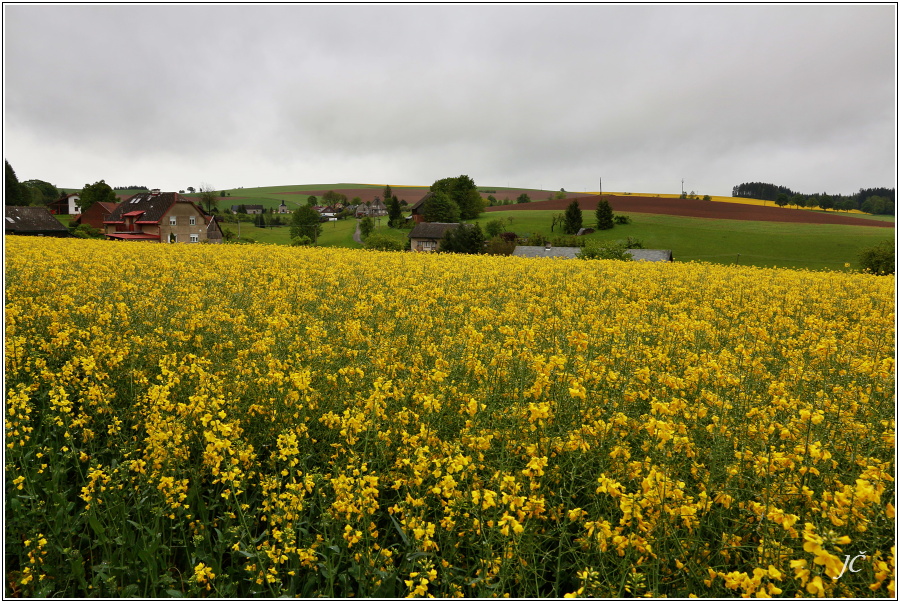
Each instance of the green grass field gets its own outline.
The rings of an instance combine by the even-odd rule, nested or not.
[[[843,269],[845,262],[857,267],[860,250],[894,238],[894,230],[859,226],[825,225],[709,219],[635,213],[630,215],[633,221],[628,225],[619,225],[608,231],[599,231],[586,236],[587,240],[601,241],[623,239],[630,236],[641,239],[647,248],[672,250],[676,261],[700,261],[724,264],[737,263],[765,267],[773,266],[818,269]],[[507,229],[520,234],[539,233],[549,237],[560,233],[550,231],[552,216],[559,212],[546,210],[512,210],[484,214],[476,221],[483,226],[492,219],[511,219]],[[585,226],[592,226],[593,214],[584,211]]]

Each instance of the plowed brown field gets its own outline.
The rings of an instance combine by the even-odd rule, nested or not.
[[[795,209],[698,200],[635,196],[621,196],[603,195],[578,197],[579,205],[583,211],[594,211],[601,197],[607,199],[614,211],[621,213],[644,213],[703,218],[819,224],[835,224],[893,228],[894,223],[829,213]],[[524,210],[564,210],[572,199],[539,201],[523,204],[489,207],[485,211]]]
[[[344,188],[335,188],[333,189],[313,190],[279,193],[287,195],[296,194],[322,196],[329,190],[346,195],[349,201],[358,196],[364,202],[373,200],[375,196],[382,198],[383,188],[360,188],[356,189]],[[506,200],[513,201],[522,193],[527,193],[534,201],[540,197],[545,198],[557,194],[553,191],[539,191],[524,189],[499,189],[494,193],[481,193],[484,198],[491,194],[500,201]],[[429,187],[393,187],[392,192],[401,200],[406,200],[409,205],[416,203],[429,191]],[[566,197],[569,199],[583,196],[583,193],[575,193],[569,192]]]

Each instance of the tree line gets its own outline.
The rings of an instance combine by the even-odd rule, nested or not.
[[[818,207],[826,210],[831,209],[847,211],[855,209],[872,214],[895,215],[895,189],[883,187],[869,188],[860,188],[857,194],[847,195],[820,193],[805,194],[794,191],[787,187],[769,183],[755,182],[737,184],[732,191],[732,197],[739,197],[773,201],[779,206],[812,207]]]
[[[13,168],[5,159],[5,205],[14,206],[45,205],[64,196],[64,192],[48,182],[36,179],[27,180],[20,183]]]

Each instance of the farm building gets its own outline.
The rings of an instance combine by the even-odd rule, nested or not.
[[[416,224],[408,236],[412,251],[437,251],[440,246],[440,242],[446,232],[459,226],[459,223],[420,222]]]
[[[75,224],[85,224],[101,230],[105,230],[104,222],[112,213],[119,204],[118,203],[96,202],[74,219]]]
[[[47,207],[33,206],[5,206],[5,235],[14,235],[65,237],[70,236],[69,230],[52,215]]]
[[[527,257],[531,258],[544,257],[553,257],[567,259],[575,259],[582,248],[576,247],[553,247],[549,245],[544,246],[517,246],[512,255],[519,257]],[[634,261],[669,262],[673,261],[672,250],[628,249],[627,252],[631,254]]]
[[[263,206],[258,204],[252,204],[250,205],[243,205],[244,209],[245,209],[247,214],[263,214],[264,210]],[[240,205],[231,205],[231,212],[234,214],[240,213],[239,212]]]
[[[193,201],[174,192],[160,193],[155,191],[135,195],[120,203],[104,222],[107,238],[115,240],[140,240],[158,242],[222,242],[223,236],[217,222],[205,213]]]
[[[540,257],[551,257],[569,259],[575,258],[577,254],[581,251],[581,247],[552,247],[551,245],[541,246],[526,246],[518,245],[513,252],[512,256],[533,258]]]
[[[76,193],[72,193],[58,199],[47,204],[47,208],[53,215],[61,214],[74,215],[80,212],[78,205],[80,199],[80,195]]]
[[[417,202],[410,207],[411,213],[410,218],[417,223],[425,222],[423,212],[423,204],[434,194],[431,192],[429,192],[425,195]]]

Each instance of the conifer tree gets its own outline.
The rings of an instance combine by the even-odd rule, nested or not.
[[[566,234],[575,235],[582,228],[583,220],[582,212],[577,200],[573,200],[566,208],[563,227]]]
[[[598,230],[605,230],[614,228],[613,215],[613,210],[606,199],[601,199],[598,204],[595,214]]]

